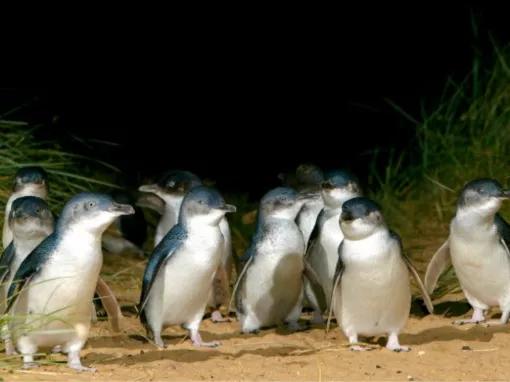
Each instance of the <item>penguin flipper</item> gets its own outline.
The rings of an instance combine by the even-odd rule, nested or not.
[[[20,294],[16,292],[21,290],[24,286],[29,284],[31,279],[38,273],[49,258],[56,244],[57,239],[55,233],[53,233],[47,237],[26,257],[19,267],[8,290],[7,299],[8,303],[6,311],[9,311],[13,304],[17,299]]]
[[[432,257],[427,267],[424,279],[424,285],[426,290],[430,295],[434,290],[435,288],[440,276],[445,270],[451,266],[451,258],[449,248],[449,242],[447,239],[443,244],[436,252]]]
[[[330,323],[332,318],[333,312],[333,308],[335,301],[334,297],[336,293],[337,287],[339,287],[345,266],[342,260],[343,241],[339,244],[338,253],[338,258],[334,276],[333,281],[333,285],[332,292],[330,298],[330,304],[328,318],[326,326],[326,333],[329,333]]]
[[[182,245],[187,236],[187,233],[181,224],[177,224],[168,232],[154,250],[150,257],[144,272],[139,309],[139,314],[142,314],[149,297],[150,291],[161,267],[165,265],[168,261]]]
[[[245,278],[247,271],[253,260],[255,256],[254,250],[255,251],[253,244],[248,248],[246,253],[244,254],[240,260],[240,266],[241,270],[232,291],[231,298],[229,304],[229,311],[231,310],[233,301],[235,298],[236,311],[239,313],[243,313],[242,300],[239,291],[241,285]]]
[[[498,214],[495,215],[495,222],[498,232],[500,236],[500,240],[502,244],[505,249],[508,256],[510,257],[510,249],[509,251],[510,243],[510,225]]]
[[[110,324],[114,332],[120,332],[121,326],[121,320],[123,316],[118,302],[113,292],[106,282],[99,276],[96,288],[96,292],[100,298],[102,304],[104,308],[107,313]]]
[[[326,311],[327,307],[327,299],[325,293],[319,280],[319,278],[312,266],[304,259],[304,277],[306,277],[310,283],[313,292],[317,301],[322,312]]]
[[[434,309],[432,301],[429,294],[418,273],[416,269],[407,256],[402,252],[402,257],[407,267],[411,273],[416,282],[419,287],[426,306],[429,313],[432,314],[434,313]]]
[[[0,285],[4,283],[10,271],[10,269],[15,253],[15,248],[13,242],[11,241],[10,243],[4,251],[3,255],[0,259]],[[7,287],[7,285],[3,285],[3,287]]]
[[[416,269],[409,258],[404,252],[402,242],[400,237],[396,232],[390,231],[391,236],[397,243],[400,254],[409,271],[415,280],[417,284],[420,289],[425,304],[430,314],[433,314],[433,306],[431,298]]]
[[[318,239],[319,237],[320,229],[322,225],[325,214],[325,209],[323,208],[318,215],[312,231],[310,235],[307,243],[305,243],[305,259],[309,257],[312,251],[311,250],[315,243]]]

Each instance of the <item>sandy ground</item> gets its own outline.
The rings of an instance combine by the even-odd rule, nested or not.
[[[256,335],[240,335],[238,322],[215,324],[208,319],[203,322],[201,331],[205,340],[219,340],[223,344],[215,349],[193,348],[184,330],[176,327],[167,329],[165,338],[168,348],[161,351],[145,340],[142,328],[135,316],[133,306],[139,295],[138,285],[144,262],[135,258],[106,258],[104,272],[105,278],[109,279],[119,297],[125,316],[123,334],[112,334],[106,321],[100,321],[94,325],[88,344],[82,353],[82,360],[85,365],[97,368],[97,373],[77,373],[65,367],[65,357],[59,354],[41,358],[42,367],[32,370],[19,370],[19,360],[12,361],[10,369],[3,369],[0,374],[5,381],[121,381],[210,380],[283,380],[287,381],[356,380],[449,380],[510,380],[510,327],[452,326],[453,318],[470,315],[469,307],[460,295],[449,295],[438,303],[436,316],[423,316],[418,305],[414,304],[408,325],[400,337],[401,343],[413,347],[409,353],[393,353],[383,348],[385,338],[371,340],[372,351],[357,353],[349,351],[346,339],[336,327],[327,335],[322,327],[314,327],[304,332],[290,333],[282,329],[265,330]]]

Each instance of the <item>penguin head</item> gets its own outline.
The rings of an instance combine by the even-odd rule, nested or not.
[[[8,223],[13,233],[14,237],[24,239],[36,238],[42,236],[47,236],[51,234],[53,230],[54,224],[53,216],[46,202],[40,198],[32,196],[24,196],[13,201],[8,219]]]
[[[346,171],[340,170],[335,170],[326,173],[325,178],[321,185],[322,189],[322,195],[325,205],[332,208],[339,208],[348,200],[361,195],[361,189],[357,178],[352,174]]]
[[[127,204],[121,204],[114,201],[112,197],[106,194],[85,192],[72,197],[66,204],[63,209],[57,224],[57,230],[61,231],[69,229],[77,229],[100,234],[119,216],[132,214],[135,212],[132,206]]]
[[[382,228],[386,229],[381,210],[377,203],[365,197],[356,197],[345,202],[342,207],[342,212],[340,216],[340,225],[345,237],[349,239],[356,240],[362,239],[369,236],[378,231]]]
[[[307,190],[320,189],[320,184],[324,179],[324,175],[321,169],[317,166],[313,164],[305,163],[299,165],[294,172],[284,173],[278,174],[278,178],[281,180],[283,187],[288,187],[293,188],[300,191]]]
[[[458,208],[464,210],[468,209],[473,210],[482,215],[493,215],[501,208],[502,201],[510,197],[510,190],[504,190],[500,183],[493,179],[483,178],[468,182],[461,191],[458,201]]]
[[[152,193],[157,195],[167,203],[171,203],[174,199],[182,199],[187,192],[191,189],[202,184],[201,180],[194,174],[188,171],[174,170],[164,174],[157,183],[148,185],[142,185],[138,191]]]
[[[26,167],[20,168],[17,172],[15,176],[13,187],[13,192],[27,191],[31,191],[35,194],[40,195],[45,198],[47,194],[47,175],[46,171],[42,168],[37,166]]]
[[[324,180],[324,175],[321,169],[317,166],[313,164],[302,164],[297,167],[296,172],[296,179],[298,183],[298,187],[300,190],[305,189],[310,189],[319,188],[321,184]]]
[[[209,225],[217,225],[226,213],[232,213],[236,211],[236,207],[225,203],[225,201],[219,192],[215,189],[204,186],[198,186],[191,189],[184,198],[181,207],[179,217],[179,221],[185,225],[196,223],[196,222]]]
[[[259,216],[262,220],[270,216],[273,217],[282,218],[291,220],[295,219],[304,203],[315,196],[313,194],[299,193],[293,189],[288,187],[279,187],[270,191],[264,195],[260,203]]]

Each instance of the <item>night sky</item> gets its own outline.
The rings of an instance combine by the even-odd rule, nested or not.
[[[126,185],[134,186],[142,180],[172,168],[190,169],[203,177],[216,179],[218,188],[229,191],[249,191],[256,196],[278,183],[276,175],[303,162],[314,162],[326,168],[341,167],[353,169],[361,178],[366,177],[372,152],[376,148],[386,154],[391,148],[401,149],[412,147],[415,129],[384,101],[389,98],[419,120],[422,103],[429,109],[438,101],[448,77],[460,82],[470,70],[476,52],[486,64],[491,62],[490,33],[497,42],[506,43],[509,38],[507,11],[493,7],[461,5],[408,7],[400,5],[386,6],[341,9],[336,17],[288,20],[248,23],[238,20],[232,27],[219,26],[217,34],[212,30],[183,38],[186,32],[150,43],[141,51],[136,49],[127,57],[105,65],[108,69],[84,86],[45,88],[0,88],[0,114],[17,106],[25,105],[6,119],[23,119],[43,125],[39,135],[58,139],[68,149],[109,161],[124,171]],[[472,31],[472,16],[477,20],[478,36]],[[107,145],[98,141],[116,142],[119,146]]]

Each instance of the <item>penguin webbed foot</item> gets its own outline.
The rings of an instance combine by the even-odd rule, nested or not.
[[[79,352],[75,351],[70,351],[68,354],[68,364],[67,362],[68,367],[79,372],[93,372],[93,373],[97,371],[97,369],[95,368],[83,366],[80,359]]]
[[[388,338],[386,348],[394,352],[408,352],[412,349],[409,347],[400,345],[398,338],[398,335],[395,333],[391,333]]]
[[[80,364],[79,365],[75,365],[69,364],[69,368],[70,368],[79,372],[89,372],[93,373],[97,372],[97,368],[87,367]]]
[[[457,325],[460,326],[468,324],[474,324],[476,325],[484,323],[485,321],[484,319],[482,320],[464,319],[460,319],[462,320],[456,320],[452,322],[453,325]]]
[[[407,346],[398,345],[400,346],[392,348],[387,347],[388,349],[394,352],[407,352],[411,351],[411,348]]]
[[[214,323],[218,323],[231,322],[230,318],[228,317],[223,316],[219,310],[216,310],[211,313],[211,321]]]
[[[471,318],[469,319],[465,319],[457,320],[453,321],[452,325],[476,324],[480,324],[486,321],[483,309],[478,308],[474,308],[474,310]]]
[[[207,347],[214,348],[219,346],[222,344],[218,341],[214,341],[206,342],[202,340],[201,335],[197,332],[191,334],[191,338],[192,342],[195,347]]]

